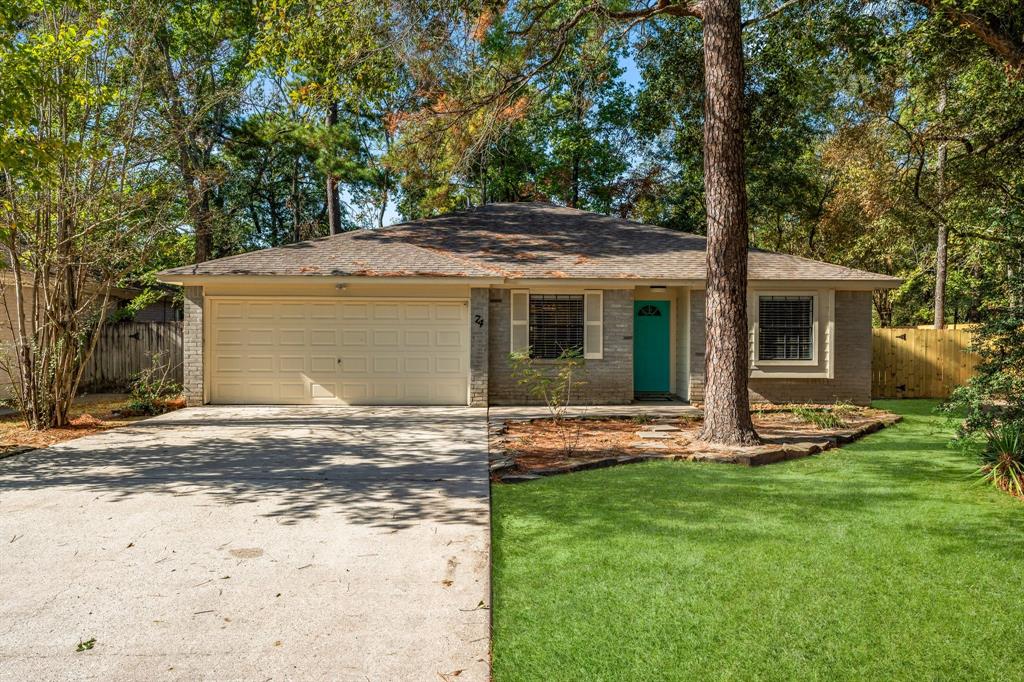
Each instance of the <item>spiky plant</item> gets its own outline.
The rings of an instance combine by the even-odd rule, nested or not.
[[[1016,496],[1024,497],[1024,422],[1009,422],[987,429],[987,443],[980,456],[982,465],[977,472],[983,482],[989,483]]]

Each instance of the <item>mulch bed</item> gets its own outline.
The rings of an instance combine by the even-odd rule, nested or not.
[[[551,419],[510,421],[491,430],[491,470],[493,479],[505,482],[521,482],[542,476],[658,459],[706,461],[756,466],[807,456],[850,442],[899,421],[900,416],[878,410],[862,408],[843,415],[843,427],[822,430],[782,408],[753,413],[754,424],[763,441],[763,445],[747,447],[722,446],[696,440],[702,421],[691,418],[663,418],[648,423],[634,418],[565,419],[559,429]],[[640,431],[657,432],[659,436],[648,438],[641,437]],[[575,444],[570,455],[566,453],[566,438]],[[679,430],[657,430],[672,426]]]
[[[97,401],[85,400],[73,407],[73,413],[79,413],[70,419],[68,426],[40,431],[35,431],[26,427],[18,415],[8,415],[0,418],[0,459],[71,440],[130,424],[151,415],[147,415],[127,409],[125,396]],[[184,399],[162,401],[161,407],[162,411],[172,411],[184,407]]]

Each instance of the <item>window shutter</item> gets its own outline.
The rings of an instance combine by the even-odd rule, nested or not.
[[[529,292],[525,290],[512,290],[511,295],[511,303],[510,307],[511,313],[511,335],[510,348],[512,353],[524,353],[529,351]]]
[[[596,290],[584,292],[584,359],[602,359],[603,355],[603,292]]]

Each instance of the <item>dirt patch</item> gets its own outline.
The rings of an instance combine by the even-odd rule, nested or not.
[[[19,415],[11,414],[0,417],[0,456],[21,452],[28,448],[40,448],[123,426],[144,419],[146,415],[132,414],[126,407],[128,396],[124,394],[102,394],[90,396],[83,396],[77,400],[71,410],[71,418],[68,427],[37,431],[27,428]],[[175,409],[184,404],[169,400],[168,410]]]
[[[763,441],[760,446],[732,447],[697,440],[701,419],[673,417],[650,420],[631,418],[569,419],[563,421],[561,428],[549,419],[507,422],[494,436],[492,443],[492,470],[503,481],[506,475],[517,476],[544,475],[650,459],[679,459],[728,462],[755,466],[810,455],[854,440],[898,421],[898,416],[874,409],[858,408],[843,410],[841,425],[834,428],[820,428],[784,408],[775,408],[754,413],[751,418]],[[563,429],[576,444],[572,454],[566,454]]]

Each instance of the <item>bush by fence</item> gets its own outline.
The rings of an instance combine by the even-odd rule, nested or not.
[[[134,376],[152,366],[154,355],[159,355],[161,363],[170,365],[172,369],[169,378],[180,384],[183,380],[182,322],[123,322],[107,325],[102,329],[94,354],[83,375],[81,391],[125,390]]]

